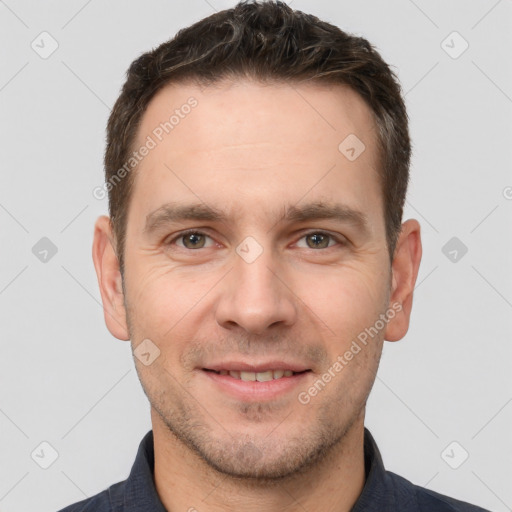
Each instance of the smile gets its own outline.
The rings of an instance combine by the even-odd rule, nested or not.
[[[295,371],[281,368],[269,369],[260,368],[258,371],[227,369],[221,367],[217,369],[202,368],[201,374],[215,387],[206,388],[245,402],[274,400],[289,395],[293,392],[304,387],[312,374],[312,369]]]
[[[217,371],[213,370],[206,370],[208,371],[212,371],[217,374],[225,376],[229,375],[232,378],[244,381],[252,381],[265,382],[283,378],[284,377],[291,377],[296,374],[303,373],[310,370],[305,370],[301,372],[295,372],[291,370],[276,369],[274,370],[269,370],[257,372],[230,370],[221,370]]]

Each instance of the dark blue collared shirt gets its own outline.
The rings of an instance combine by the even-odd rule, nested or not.
[[[385,470],[379,450],[369,430],[364,428],[364,448],[366,479],[364,490],[350,512],[489,512],[484,509],[437,493],[415,485],[395,473]],[[141,442],[129,476],[125,481],[119,482],[92,497],[66,507],[58,512],[167,512],[157,494],[153,478],[154,470],[154,452],[153,433],[151,429],[144,437]]]

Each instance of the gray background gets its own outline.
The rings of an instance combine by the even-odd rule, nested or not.
[[[113,338],[106,329],[90,251],[95,217],[107,212],[107,201],[93,198],[92,190],[103,183],[102,162],[106,121],[132,59],[171,37],[178,29],[235,2],[207,0],[126,2],[89,0],[35,2],[0,0],[0,135],[1,145],[0,230],[1,244],[0,293],[1,348],[0,375],[0,512],[50,512],[91,495],[128,476],[141,437],[150,429],[149,406],[137,379],[129,345]],[[424,252],[419,274],[410,329],[403,341],[385,344],[380,371],[368,403],[367,424],[378,442],[387,468],[422,486],[499,511],[512,510],[512,382],[510,377],[512,320],[512,175],[511,171],[512,93],[511,0],[437,1],[414,0],[291,1],[287,3],[370,39],[397,71],[406,95],[414,144],[412,180],[404,219],[416,217],[422,225]],[[43,236],[51,240],[58,253],[40,253]],[[48,442],[59,455],[47,470],[39,467],[52,461]],[[51,49],[52,37],[59,47],[45,59],[40,54]]]

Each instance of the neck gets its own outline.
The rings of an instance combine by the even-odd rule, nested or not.
[[[265,510],[271,512],[280,512],[284,509],[290,512],[309,510],[322,510],[326,512],[349,512],[357,500],[363,489],[365,481],[364,442],[364,411],[328,455],[305,472],[274,482],[237,479],[218,472],[172,434],[163,423],[159,415],[152,409],[151,413],[153,429],[155,460],[154,476],[157,492],[167,511],[209,512],[242,510],[249,512]]]

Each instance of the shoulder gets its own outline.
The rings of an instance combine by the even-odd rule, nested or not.
[[[107,489],[91,497],[67,506],[57,512],[121,512],[122,510],[121,506],[123,502],[123,499],[125,480],[112,485]]]
[[[456,499],[416,485],[402,477],[390,471],[386,471],[386,475],[393,483],[393,487],[403,501],[407,501],[411,504],[411,499],[416,506],[416,510],[423,512],[429,512],[433,510],[437,512],[489,512],[489,511],[475,505],[462,501]]]

